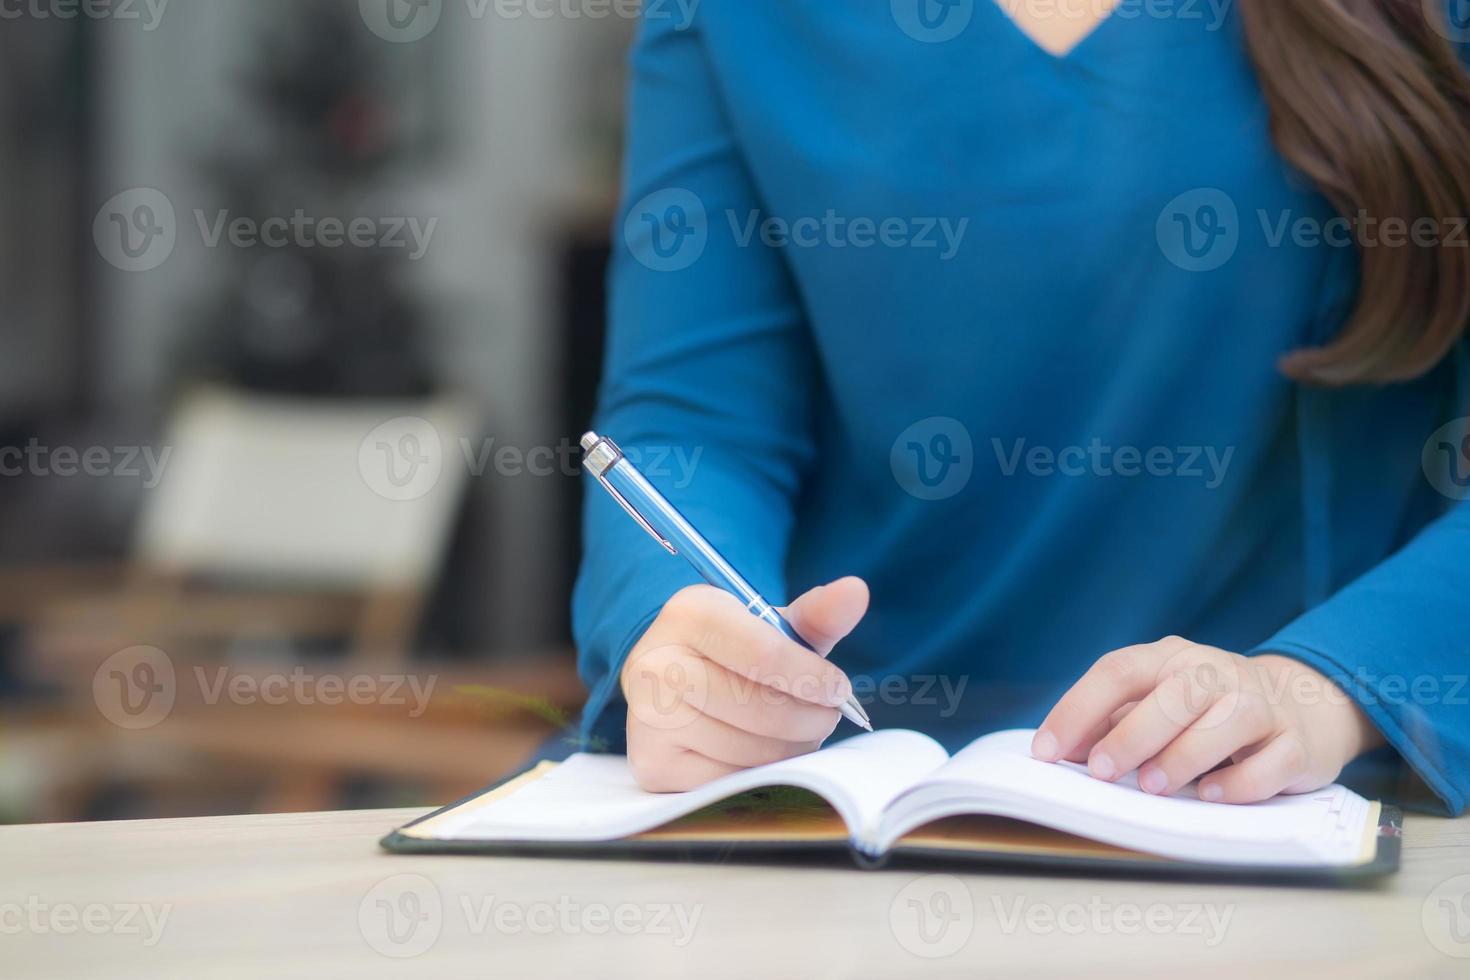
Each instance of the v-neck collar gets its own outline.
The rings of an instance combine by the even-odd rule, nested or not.
[[[1003,22],[1007,30],[1035,56],[1056,65],[1065,65],[1076,60],[1079,55],[1111,27],[1114,21],[1123,20],[1118,15],[1119,11],[1129,0],[1114,0],[1106,15],[1099,20],[1069,48],[1060,52],[1054,52],[1043,46],[1025,26],[1013,18],[1004,6],[1004,0],[975,0],[976,4],[989,7],[993,15]],[[1020,0],[1023,4],[1029,0]]]

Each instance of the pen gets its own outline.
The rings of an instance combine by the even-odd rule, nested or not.
[[[813,649],[778,611],[758,593],[755,588],[734,569],[683,516],[632,464],[613,441],[594,432],[582,435],[580,443],[584,453],[584,466],[635,521],[671,554],[682,555],[708,583],[733,595],[745,604],[747,610],[808,650]],[[874,730],[867,715],[854,694],[837,710],[848,720],[869,731]]]

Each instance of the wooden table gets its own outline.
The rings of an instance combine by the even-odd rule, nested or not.
[[[1065,976],[1312,977],[1470,977],[1470,819],[1408,818],[1403,871],[1375,889],[1344,891],[986,874],[936,875],[907,870],[861,873],[843,868],[390,856],[376,849],[378,836],[419,811],[377,811],[0,827],[0,975],[7,978],[312,977],[696,978]]]

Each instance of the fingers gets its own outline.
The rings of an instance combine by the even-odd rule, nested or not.
[[[743,731],[789,742],[822,742],[834,731],[841,717],[836,709],[798,700],[785,693],[744,678],[714,664],[708,664],[707,695],[701,709],[704,714]]]
[[[1207,802],[1252,803],[1283,793],[1307,792],[1329,783],[1366,741],[1357,732],[1367,721],[1360,709],[1282,704],[1277,700],[1296,673],[1297,679],[1326,680],[1319,674],[1290,660],[1254,659],[1172,637],[1155,644],[1122,649],[1104,656],[1056,705],[1033,740],[1032,755],[1048,761],[1087,761],[1092,776],[1111,781],[1137,768],[1139,789],[1154,794],[1170,794],[1199,778],[1198,796]],[[1136,703],[1118,702],[1133,691]]]
[[[789,695],[728,671],[683,646],[668,644],[641,651],[624,671],[623,688],[630,713],[651,728],[675,733],[687,728],[704,714],[754,735],[792,742],[820,742],[830,735],[841,718],[835,709],[798,700]]]
[[[815,750],[832,732],[840,717],[835,709],[852,695],[851,683],[838,668],[755,617],[733,596],[708,586],[687,588],[671,598],[631,653],[620,678],[628,706],[627,729],[630,764],[640,787],[653,792],[683,791],[733,771],[766,764]],[[808,592],[793,604],[789,615],[796,630],[824,654],[851,631],[866,612],[869,591],[861,579],[847,578]]]
[[[1088,769],[1097,778],[1110,781],[1132,771],[1162,751],[1213,704],[1213,694],[1202,689],[1196,679],[1196,671],[1183,667],[1171,671],[1167,663],[1157,687],[1146,696],[1095,745],[1088,757]]]
[[[645,655],[639,668],[629,672],[624,688],[628,701],[628,749],[636,780],[646,790],[658,792],[684,791],[731,771],[774,762],[816,750],[835,727],[839,716],[835,710],[807,704],[733,674],[681,648],[662,648]],[[754,732],[717,717],[746,719],[762,731]]]
[[[709,679],[715,668],[691,650],[678,644],[664,644],[652,648],[635,650],[622,674],[622,687],[629,709],[630,721],[634,718],[649,728],[669,732],[685,728],[700,714],[709,701]]]
[[[739,770],[741,767],[716,761],[691,750],[672,745],[656,730],[651,730],[630,718],[628,729],[629,764],[636,782],[645,791],[658,793],[683,792]]]
[[[830,654],[831,650],[854,629],[866,613],[869,602],[869,589],[862,579],[849,576],[829,584],[812,589],[797,599],[783,612],[796,631],[823,656]]]
[[[1283,792],[1301,792],[1320,787],[1321,781],[1311,779],[1311,761],[1305,745],[1295,733],[1285,732],[1278,735],[1257,752],[1242,761],[1211,774],[1200,782],[1199,797],[1209,802],[1244,804],[1265,800]]]
[[[701,715],[677,733],[673,741],[676,746],[695,752],[707,758],[739,768],[747,768],[769,764],[813,751],[820,746],[820,740],[798,743],[753,734],[734,727],[707,715]]]
[[[1067,761],[1078,763],[1085,763],[1094,745],[1111,731],[1136,706],[1137,702],[1130,701],[1122,707],[1113,712],[1109,718],[1097,726],[1085,737],[1075,745],[1072,751],[1065,757]]]
[[[1236,693],[1216,701],[1196,724],[1183,732],[1155,757],[1140,768],[1138,784],[1144,791],[1164,795],[1171,794],[1233,755],[1270,738],[1274,733],[1273,717],[1268,705],[1258,697]]]
[[[673,607],[694,641],[687,644],[701,655],[738,675],[785,692],[802,701],[832,707],[843,704],[852,694],[851,684],[845,674],[821,656],[800,646],[752,615],[732,595],[708,586],[696,586],[680,591],[666,606],[666,611]]]
[[[1156,643],[1119,649],[1102,656],[1062,698],[1047,716],[1033,741],[1032,751],[1034,756],[1045,761],[1056,761],[1074,754],[1079,743],[1105,723],[1114,712],[1129,701],[1140,700],[1155,687],[1160,669],[1169,658],[1191,644],[1179,637],[1169,637]]]

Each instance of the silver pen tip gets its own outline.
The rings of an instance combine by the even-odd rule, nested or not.
[[[589,431],[581,435],[580,444],[584,451],[590,452],[602,438],[595,432]]]

